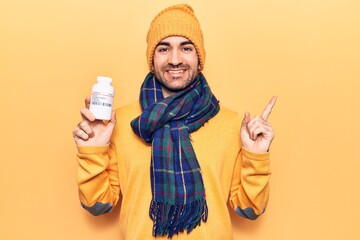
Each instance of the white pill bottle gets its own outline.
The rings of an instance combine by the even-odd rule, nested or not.
[[[90,103],[90,112],[94,114],[95,118],[99,120],[110,120],[111,118],[112,109],[114,93],[114,89],[111,85],[112,81],[112,78],[102,76],[98,76],[97,79],[97,83],[93,85]]]

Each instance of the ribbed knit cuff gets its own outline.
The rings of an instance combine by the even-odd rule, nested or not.
[[[103,154],[108,152],[109,150],[109,143],[108,145],[100,146],[83,146],[77,145],[78,152],[82,154]]]
[[[242,148],[242,153],[246,158],[250,160],[261,161],[265,161],[270,159],[270,153],[268,152],[262,153],[258,153],[252,152],[247,149],[243,147]]]

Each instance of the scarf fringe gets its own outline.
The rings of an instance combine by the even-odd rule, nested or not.
[[[206,222],[208,215],[208,210],[205,198],[204,199],[200,199],[188,204],[173,205],[161,202],[157,202],[152,199],[149,212],[150,217],[153,221],[153,237],[159,236],[168,235],[168,238],[172,238],[173,235],[182,232],[186,229],[188,234],[195,228],[199,225],[201,225],[201,221]]]

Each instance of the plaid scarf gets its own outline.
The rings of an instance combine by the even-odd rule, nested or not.
[[[151,169],[151,181],[152,199],[149,212],[150,217],[153,221],[153,236],[166,235],[170,238],[186,229],[189,234],[194,228],[207,220],[208,212],[203,181],[200,167],[190,140],[190,133],[196,131],[206,122],[217,114],[220,108],[217,100],[213,95],[203,75],[200,73],[197,79],[187,88],[167,98],[163,97],[160,83],[155,78],[154,74],[148,73],[141,88],[140,99],[142,114],[131,122],[131,126],[135,134],[142,138],[147,143],[152,144]]]

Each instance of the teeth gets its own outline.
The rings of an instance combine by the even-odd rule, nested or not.
[[[170,73],[175,74],[181,73],[185,71],[183,70],[169,70]]]

